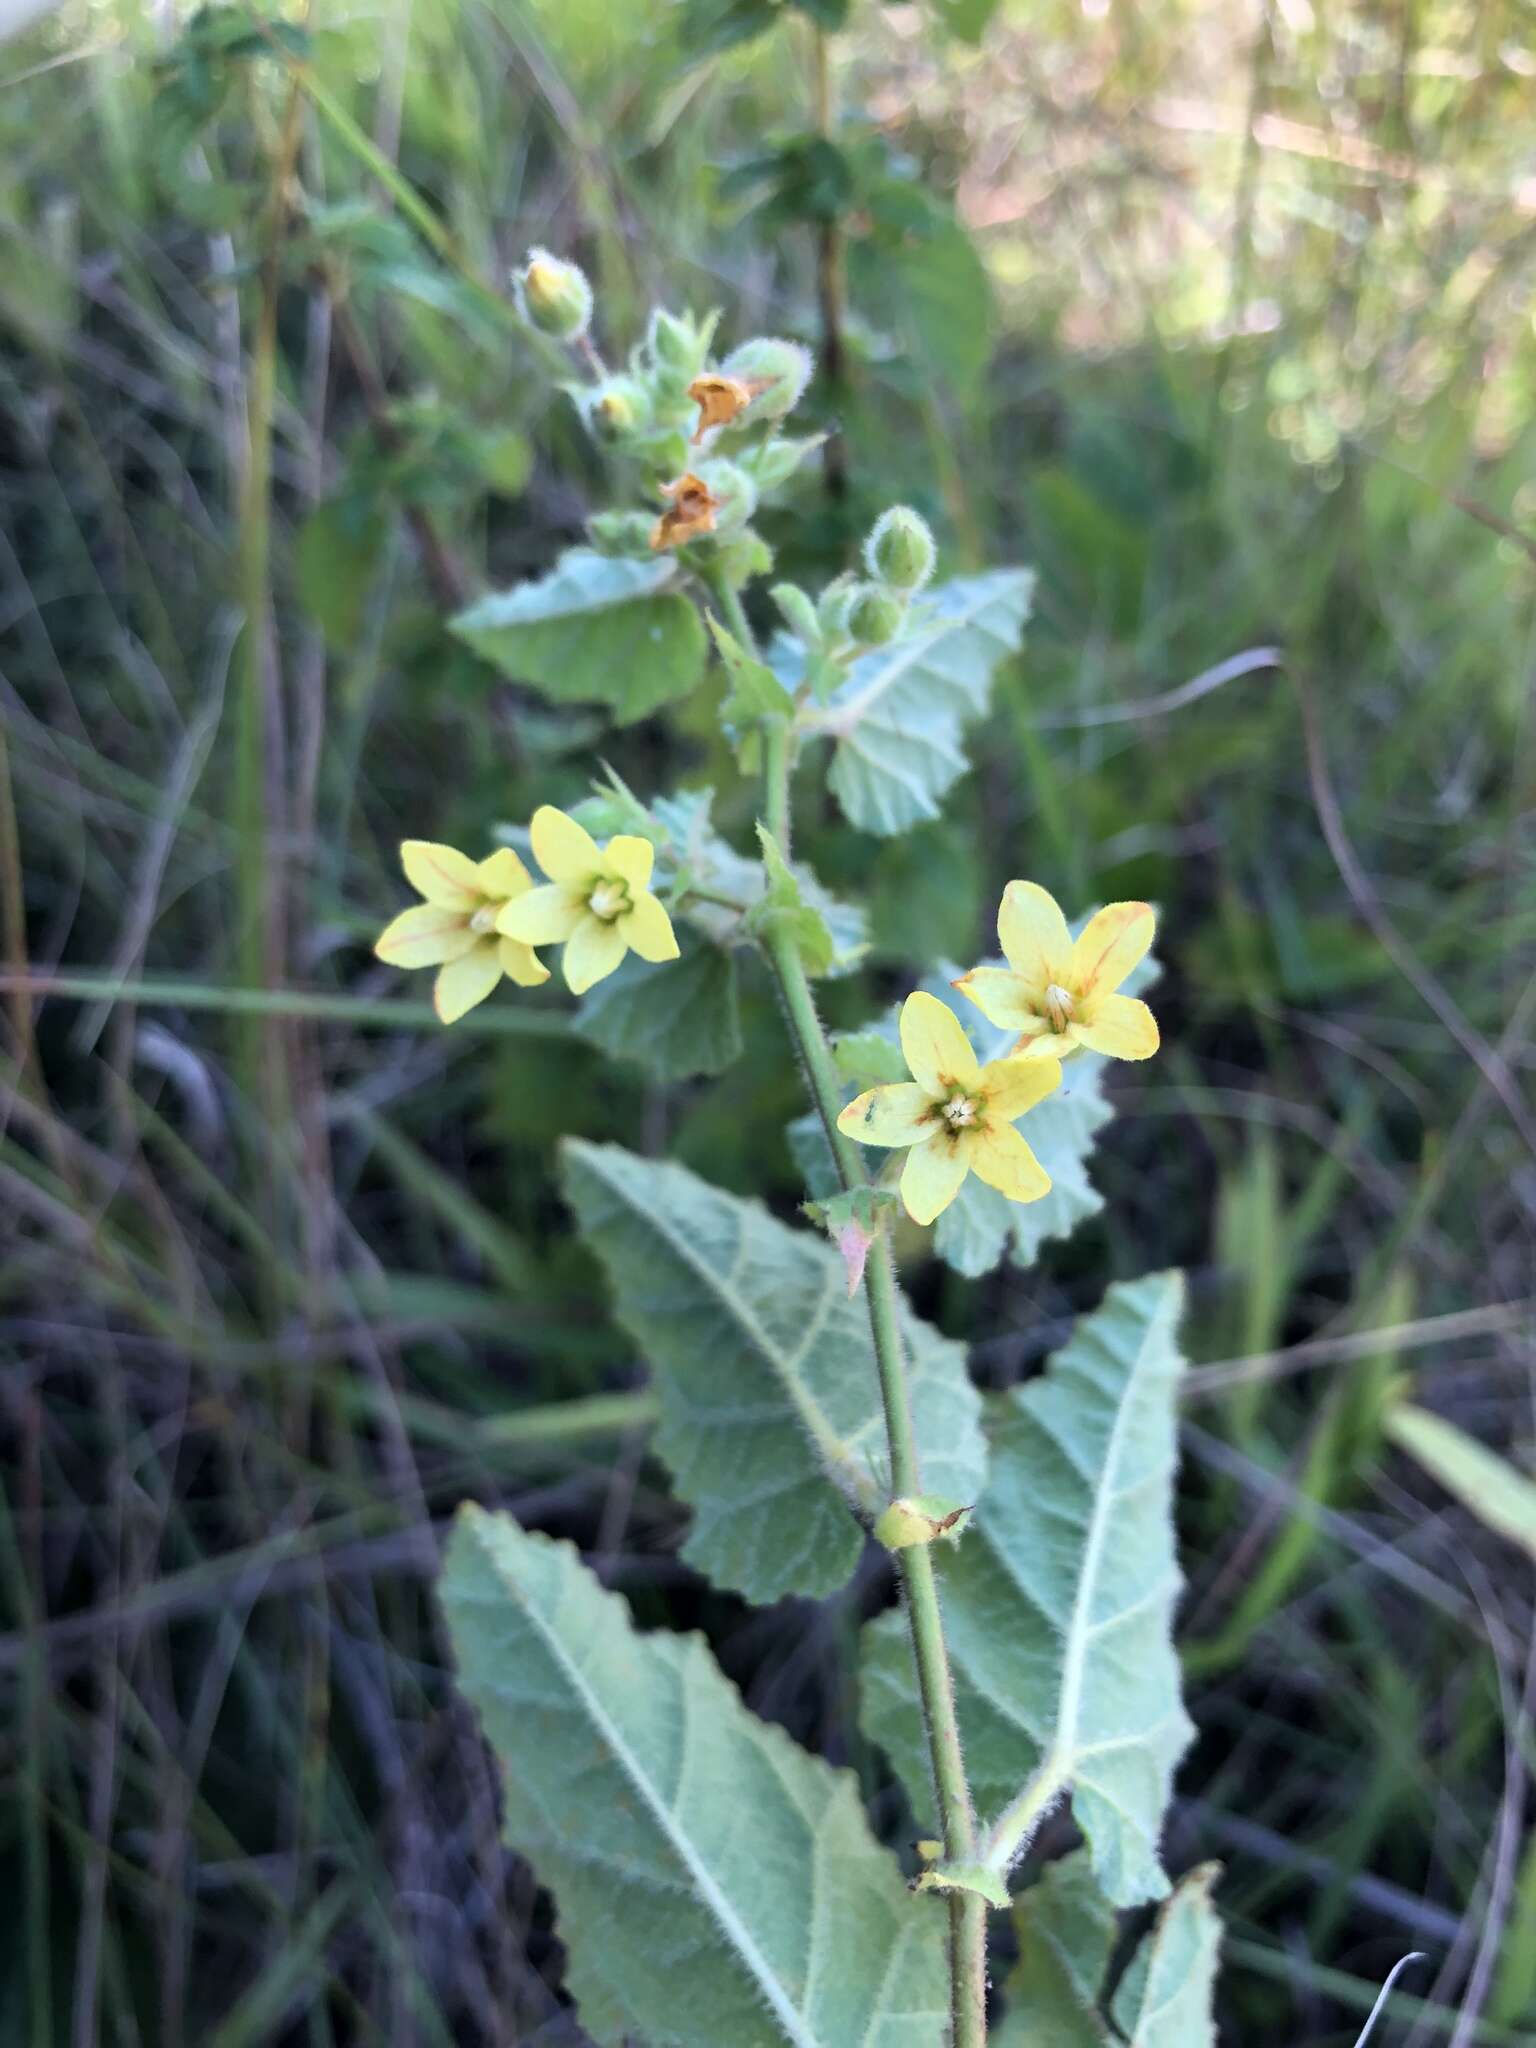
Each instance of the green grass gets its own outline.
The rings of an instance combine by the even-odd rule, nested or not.
[[[546,360],[505,322],[505,266],[534,241],[589,262],[615,354],[654,295],[723,306],[728,331],[819,335],[812,234],[744,212],[731,170],[812,119],[804,24],[693,66],[673,9],[442,2],[319,26],[307,71],[267,44],[227,65],[125,6],[74,7],[0,52],[0,1049],[1,1871],[16,1907],[0,1934],[0,2037],[20,2043],[576,2043],[548,1901],[498,1833],[491,1770],[447,1678],[431,1588],[437,1524],[470,1493],[578,1540],[649,1625],[703,1626],[752,1704],[884,1785],[853,1729],[838,1653],[855,1609],[749,1615],[674,1563],[680,1516],[644,1449],[648,1399],[553,1191],[551,1145],[562,1130],[672,1149],[725,1184],[798,1199],[781,1127],[800,1105],[764,990],[751,991],[746,1060],[717,1084],[661,1091],[571,1037],[555,1004],[489,1005],[448,1037],[367,946],[404,894],[393,847],[407,831],[469,842],[581,790],[596,752],[643,790],[716,773],[719,742],[702,707],[620,732],[500,688],[446,633],[427,539],[471,589],[544,567],[600,488]],[[1415,1947],[1379,2042],[1536,2039],[1526,1567],[1383,1441],[1380,1407],[1399,1379],[1489,1445],[1529,1462],[1529,1315],[1421,1323],[1530,1300],[1532,1158],[1505,1098],[1529,1090],[1532,986],[1532,246],[1523,196],[1528,25],[1514,7],[1284,10],[1250,49],[1220,8],[1002,10],[977,58],[901,11],[856,5],[839,84],[942,197],[958,188],[990,286],[947,219],[890,248],[853,222],[849,384],[814,401],[846,431],[848,498],[808,491],[774,537],[787,572],[829,574],[876,509],[909,495],[937,520],[951,561],[1029,559],[1041,568],[1039,619],[942,821],[895,845],[859,840],[807,802],[800,839],[819,873],[875,903],[873,979],[836,995],[853,1023],[893,986],[916,928],[974,950],[1000,881],[1027,869],[1076,902],[1139,893],[1164,907],[1164,1061],[1125,1079],[1101,1173],[1113,1215],[1022,1275],[967,1285],[924,1263],[906,1273],[922,1308],[971,1341],[987,1384],[1016,1379],[1110,1278],[1176,1261],[1191,1269],[1196,1362],[1270,1361],[1191,1410],[1183,1491],[1188,1667],[1201,1740],[1182,1776],[1169,1856],[1226,1861],[1225,2039],[1349,2046],[1391,1964]],[[1246,649],[1284,653],[1173,710],[1135,711]],[[1358,873],[1343,874],[1319,816],[1332,791]]]

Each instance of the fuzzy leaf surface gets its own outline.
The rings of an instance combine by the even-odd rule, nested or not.
[[[1153,1929],[1130,1962],[1113,1999],[1113,2016],[1131,2048],[1215,2048],[1216,2037],[1213,2002],[1221,1935],[1220,1921],[1211,1894],[1221,1867],[1209,1863],[1187,1873],[1161,1907]]]
[[[757,1203],[717,1190],[681,1166],[639,1158],[617,1147],[568,1140],[562,1148],[565,1189],[581,1230],[606,1267],[619,1320],[643,1351],[656,1377],[662,1415],[653,1443],[695,1519],[682,1555],[717,1583],[764,1603],[792,1593],[823,1597],[847,1582],[864,1539],[851,1507],[873,1514],[885,1499],[874,1473],[886,1445],[866,1306],[848,1297],[843,1261],[819,1233],[785,1227]],[[963,1350],[908,1313],[903,1317],[915,1424],[927,1487],[967,1503],[978,1496],[986,1472],[979,1399],[967,1375]]]
[[[864,654],[852,662],[846,680],[811,727],[836,741],[828,782],[852,824],[881,836],[892,836],[939,814],[940,800],[968,766],[962,744],[963,727],[986,710],[995,668],[1019,648],[1032,597],[1033,573],[1022,569],[1002,569],[949,582],[922,602],[915,627],[887,646]]]
[[[1013,1914],[1019,1949],[1018,1960],[1006,1983],[1006,2016],[992,2036],[993,2048],[1104,2048],[1109,2038],[1097,2012],[1116,1935],[1116,1913],[1095,1884],[1087,1851],[1076,1851],[1047,1867],[1035,1884],[1015,1901]]]
[[[662,1082],[723,1072],[740,1056],[742,1045],[737,968],[734,954],[684,929],[679,930],[680,959],[658,964],[644,962],[632,954],[582,998],[574,1017],[578,1034],[614,1057],[635,1060]]]
[[[586,548],[569,549],[547,576],[482,598],[450,621],[456,635],[510,678],[532,685],[556,702],[605,702],[621,723],[631,722],[692,690],[704,673],[707,638],[694,604],[673,589],[677,566],[670,558],[643,560],[608,557]]]
[[[441,1588],[463,1686],[502,1765],[507,1837],[552,1885],[583,2025],[606,2048],[640,2037],[653,2048],[929,2048],[942,2037],[947,2003],[942,1918],[907,1896],[896,1862],[870,1835],[852,1774],[831,1768],[749,1713],[698,1635],[637,1634],[622,1598],[603,1589],[568,1544],[524,1532],[514,1520],[467,1505],[456,1520]]]
[[[1170,1628],[1180,1585],[1172,1520],[1177,1384],[1184,1365],[1175,1339],[1183,1289],[1177,1273],[1115,1285],[1039,1378],[1001,1397],[991,1412],[991,1477],[959,1550],[936,1558],[966,1757],[978,1809],[990,1820],[1021,1795],[1035,1823],[1068,1790],[1102,1890],[1118,1906],[1166,1893],[1157,1847],[1174,1768],[1191,1735]],[[890,1755],[920,1819],[928,1816],[928,1771],[910,1651],[900,1615],[888,1614],[865,1631],[864,1726]]]

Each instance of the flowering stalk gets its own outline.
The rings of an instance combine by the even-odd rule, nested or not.
[[[969,1862],[975,1850],[975,1819],[961,1748],[953,1681],[944,1640],[939,1594],[929,1545],[920,1543],[897,1551],[947,1862]],[[798,946],[790,933],[778,926],[765,933],[765,950],[779,989],[788,1026],[844,1192],[868,1184],[856,1148],[839,1127],[841,1089]],[[892,1493],[897,1499],[922,1494],[898,1314],[896,1280],[888,1226],[882,1221],[867,1255],[865,1289],[885,1426]],[[951,2048],[984,2048],[986,1903],[972,1891],[956,1890],[949,1894]],[[787,858],[790,840],[789,784],[793,743],[787,718],[776,717],[763,725],[765,810],[770,834]],[[737,601],[731,624],[750,650],[750,630]]]

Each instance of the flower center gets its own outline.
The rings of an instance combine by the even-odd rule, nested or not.
[[[480,936],[494,932],[498,913],[498,906],[491,903],[485,903],[472,914],[469,920],[469,929]]]
[[[957,1095],[944,1105],[942,1113],[953,1132],[974,1125],[978,1106],[975,1100],[963,1095]]]
[[[588,907],[595,916],[606,922],[611,922],[630,907],[628,889],[623,882],[603,878],[592,890],[588,898]]]
[[[1058,1034],[1064,1032],[1068,1023],[1072,1020],[1075,1010],[1074,998],[1069,990],[1054,982],[1047,986],[1045,993],[1045,1011],[1054,1032]]]

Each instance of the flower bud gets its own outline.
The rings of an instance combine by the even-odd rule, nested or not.
[[[918,513],[907,507],[897,505],[883,513],[872,530],[865,545],[865,560],[872,576],[896,590],[909,593],[922,589],[934,571],[936,551],[930,528]]]
[[[615,377],[590,392],[586,407],[588,422],[594,438],[608,445],[618,444],[649,425],[651,409],[649,395],[638,381],[625,377]]]
[[[755,390],[747,416],[753,420],[779,420],[786,416],[801,399],[814,369],[814,357],[803,345],[787,340],[759,336],[739,346],[722,365],[723,375]]]
[[[702,371],[715,319],[712,315],[702,325],[689,316],[676,316],[659,307],[653,310],[648,334],[649,352],[657,367],[666,374],[668,384],[681,393]]]
[[[565,342],[574,341],[587,331],[593,311],[593,291],[582,269],[539,248],[532,249],[522,271],[514,273],[514,286],[519,310],[528,322],[543,332]]]
[[[857,644],[868,647],[883,646],[896,637],[905,621],[906,607],[901,597],[880,584],[864,584],[854,597],[847,615],[847,630]]]
[[[630,557],[643,556],[648,552],[654,521],[643,512],[625,511],[607,511],[594,515],[588,522],[587,532],[592,546],[598,553],[613,557]]]

